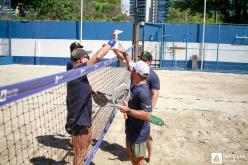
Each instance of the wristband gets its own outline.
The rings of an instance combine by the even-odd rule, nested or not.
[[[116,44],[116,40],[114,39],[111,40],[107,43],[112,47]]]

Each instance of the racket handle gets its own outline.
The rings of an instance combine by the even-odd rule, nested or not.
[[[127,113],[123,113],[124,119],[126,120],[128,118]]]

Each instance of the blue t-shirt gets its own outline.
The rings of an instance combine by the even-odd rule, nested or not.
[[[71,61],[67,62],[66,70],[68,71],[69,70],[73,69],[73,65]]]
[[[147,79],[147,83],[150,89],[150,90],[155,89],[156,90],[160,90],[160,81],[158,76],[151,68],[150,71],[149,75]]]
[[[67,123],[72,124],[77,124],[77,125],[90,127],[91,126],[92,106],[91,91],[90,87],[89,82],[86,75],[85,76],[75,79],[67,83],[67,95],[66,100],[68,113],[67,114]],[[73,69],[81,67],[86,66],[86,64],[81,64],[80,66],[72,68]]]
[[[126,120],[125,124],[126,128],[125,132],[128,139],[131,143],[142,143],[146,141],[150,133],[150,123],[147,121],[138,119],[128,115],[128,117]],[[130,99],[128,103],[129,108],[137,110],[142,110],[146,112],[151,112],[152,110],[152,103],[151,94],[148,86],[145,84],[136,86],[134,84],[131,88],[131,94]]]

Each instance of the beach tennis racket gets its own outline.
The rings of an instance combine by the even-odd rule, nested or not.
[[[112,94],[112,103],[116,105],[117,105],[124,101],[128,99],[129,93],[129,86],[126,84],[122,84],[120,85],[114,89],[114,90]]]
[[[113,90],[112,94],[110,94],[104,93],[99,91],[93,92],[92,96],[95,103],[102,107],[107,105],[108,103],[113,104],[116,106],[117,105],[125,100],[127,100],[129,95],[129,86],[126,84],[121,84]]]
[[[97,105],[102,106],[100,107],[106,106],[107,102],[108,104],[108,99],[103,92],[97,91],[95,92],[93,92],[92,95],[93,99]]]
[[[165,124],[163,120],[160,118],[156,116],[152,115],[151,114],[149,121],[149,122],[154,124],[157,125],[164,125]]]

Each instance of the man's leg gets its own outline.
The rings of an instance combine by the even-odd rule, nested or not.
[[[132,157],[133,161],[132,160],[133,165],[144,165],[144,157]],[[134,162],[134,163],[133,164],[133,162]]]
[[[130,142],[129,142],[127,138],[126,139],[126,148],[128,156],[128,157],[131,161],[133,165],[134,164],[133,159],[133,153]]]
[[[146,146],[148,153],[148,158],[145,159],[147,160],[145,161],[150,162],[151,158],[152,150],[152,144],[153,140],[150,134],[149,137],[148,137]]]
[[[127,140],[129,139],[126,139],[126,143],[128,155],[133,165],[144,165],[144,158],[146,154],[145,155],[146,151],[146,142],[138,144],[132,144]]]
[[[74,154],[73,165],[82,165],[87,151],[88,146],[89,147],[91,140],[91,138],[92,132],[90,127],[87,132],[87,134],[81,134],[76,136],[72,136],[72,141]]]
[[[127,145],[127,148],[128,156],[132,163],[132,165],[144,165],[144,157],[135,157],[133,154],[133,152],[129,145]]]

